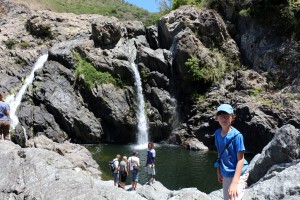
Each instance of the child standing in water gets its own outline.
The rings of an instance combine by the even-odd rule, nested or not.
[[[243,136],[237,129],[231,126],[232,123],[236,116],[234,114],[232,106],[228,104],[222,104],[217,108],[217,112],[215,118],[220,124],[221,128],[215,131],[215,144],[218,151],[219,161],[215,167],[217,167],[218,182],[222,183],[224,200],[239,200],[243,197],[245,189],[247,185],[246,181],[247,181],[249,174],[247,170],[248,166],[248,162],[244,158],[244,153],[245,149],[244,145]]]

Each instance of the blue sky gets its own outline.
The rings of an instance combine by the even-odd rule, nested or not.
[[[159,11],[158,8],[159,7],[157,3],[156,4],[156,0],[124,0],[127,2],[135,5],[149,11],[150,12],[157,12]]]

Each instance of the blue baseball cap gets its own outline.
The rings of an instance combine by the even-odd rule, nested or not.
[[[229,114],[234,114],[234,112],[232,106],[228,104],[221,104],[217,109],[217,113],[221,111],[225,112]]]

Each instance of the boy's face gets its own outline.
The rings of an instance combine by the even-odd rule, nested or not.
[[[220,113],[222,114],[217,114],[215,118],[219,123],[222,127],[226,127],[231,126],[232,120],[233,122],[234,115],[233,115],[226,113]]]
[[[148,145],[148,149],[152,149],[153,147],[152,143],[149,143]]]

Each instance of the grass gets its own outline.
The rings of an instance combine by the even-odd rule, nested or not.
[[[201,62],[196,56],[192,56],[190,59],[189,58],[185,64],[188,68],[190,74],[191,73],[193,80],[197,82],[200,81],[204,81],[205,83],[212,82],[216,82],[220,80],[224,74],[226,70],[226,69],[230,71],[231,71],[226,64],[226,62],[219,53],[215,52],[215,53],[211,55],[214,59],[215,61],[213,66],[210,66]]]
[[[131,4],[126,2],[123,0],[67,0],[63,1],[59,0],[29,0],[31,1],[23,0],[13,0],[14,2],[19,3],[25,4],[27,6],[32,9],[48,9],[55,12],[63,12],[79,14],[97,14],[109,16],[114,16],[122,21],[129,20],[135,20],[142,21],[146,26],[154,24],[159,18],[164,13],[151,13],[143,9]]]
[[[259,94],[265,90],[264,88],[260,86],[257,86],[253,88],[250,92],[250,94],[256,97],[260,95]]]
[[[251,11],[251,9],[249,8],[245,8],[247,9],[243,9],[239,11],[239,14],[243,16],[247,16],[250,15]]]
[[[73,55],[76,61],[77,61],[76,70],[75,75],[76,73],[76,78],[81,77],[82,77],[89,88],[91,88],[95,87],[96,84],[100,84],[111,83],[115,85],[116,86],[118,86],[118,82],[111,74],[107,72],[103,72],[97,71],[95,67],[90,63],[85,60],[85,59],[81,57],[79,53],[75,52],[73,52]]]
[[[5,40],[4,43],[9,49],[13,49],[17,43],[14,39],[7,39],[9,40]]]

